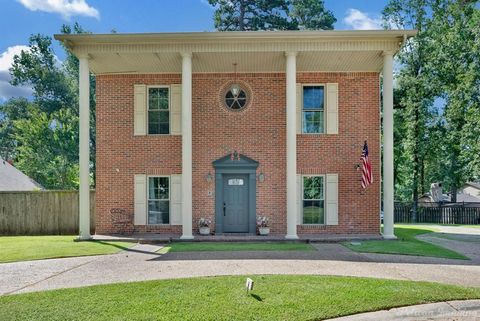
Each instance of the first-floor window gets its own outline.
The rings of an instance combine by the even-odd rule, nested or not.
[[[303,206],[303,224],[324,224],[325,219],[324,210],[324,176],[303,176],[303,194],[302,198]]]
[[[148,224],[169,224],[170,220],[169,209],[170,190],[169,185],[169,177],[148,177]]]

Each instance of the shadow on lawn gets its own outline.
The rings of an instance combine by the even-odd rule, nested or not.
[[[126,246],[125,246],[115,243],[105,241],[93,240],[82,241],[84,242],[89,242],[96,243],[108,246],[117,248],[123,250],[130,250],[130,248]]]

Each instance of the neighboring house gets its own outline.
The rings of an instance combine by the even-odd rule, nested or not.
[[[112,223],[111,208],[121,208],[134,215],[135,231],[168,234],[191,240],[198,232],[196,224],[201,217],[213,220],[211,228],[216,234],[229,233],[256,234],[256,215],[269,217],[271,233],[294,239],[303,234],[380,234],[380,130],[380,74],[383,69],[384,168],[385,237],[393,237],[393,56],[407,38],[416,32],[403,31],[284,31],[262,32],[217,32],[154,34],[56,35],[80,60],[80,160],[81,238],[88,238],[88,105],[89,71],[96,75],[96,197],[97,233],[114,233],[120,231]],[[364,190],[360,187],[361,171],[357,170],[364,140],[368,140],[374,183]]]
[[[467,182],[463,187],[458,190],[457,195],[456,202],[464,204],[466,206],[478,207],[480,204],[480,184],[473,182]],[[422,206],[437,206],[438,202],[432,196],[432,191],[422,195],[418,200]],[[451,204],[447,204],[451,206],[457,203],[451,203],[451,196],[450,194],[443,194],[440,189],[441,198],[439,202]]]
[[[459,188],[459,193],[457,196],[457,201],[460,201],[459,198],[460,197],[467,200],[471,202],[480,202],[480,183],[478,182],[468,182],[464,184],[464,185],[460,190]]]
[[[7,161],[0,158],[0,191],[28,191],[39,190],[43,188],[32,179],[17,169]]]

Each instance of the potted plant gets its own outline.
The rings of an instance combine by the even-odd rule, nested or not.
[[[259,216],[257,219],[257,224],[258,230],[260,235],[268,235],[270,231],[270,229],[268,225],[268,218],[264,216]]]
[[[210,228],[211,220],[205,218],[201,218],[198,222],[199,231],[201,235],[210,235]]]

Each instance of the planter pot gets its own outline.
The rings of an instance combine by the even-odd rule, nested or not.
[[[262,235],[268,235],[270,231],[270,228],[268,227],[259,227],[259,234]]]
[[[210,235],[210,228],[208,227],[200,227],[199,230],[200,234],[203,235]]]

